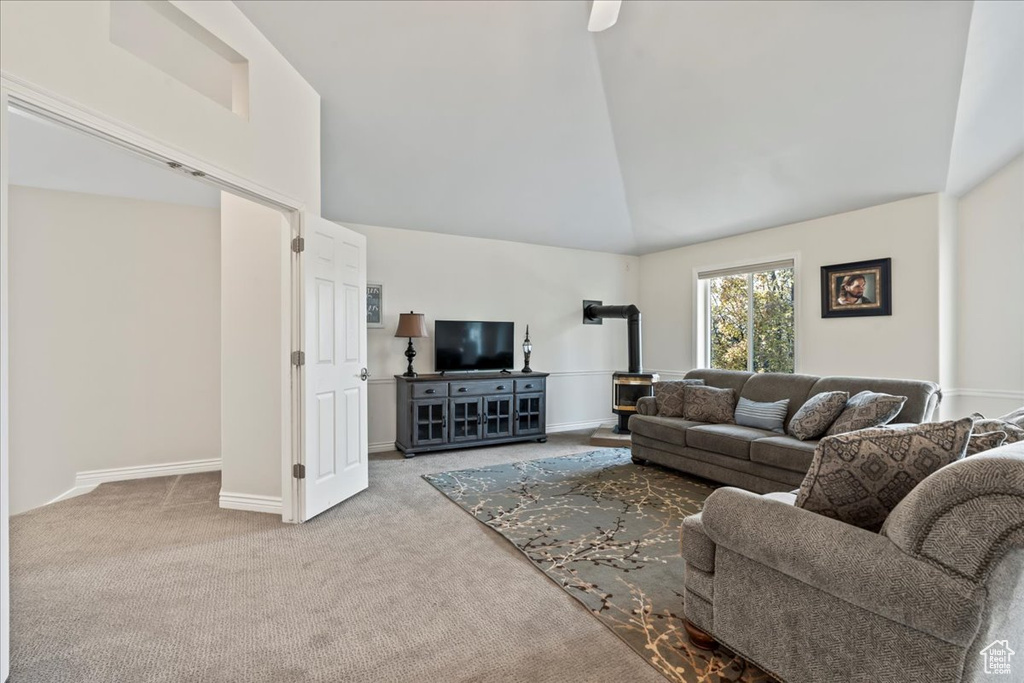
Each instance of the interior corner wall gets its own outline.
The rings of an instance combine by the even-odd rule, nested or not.
[[[219,458],[220,446],[220,273],[219,212],[214,209],[14,186],[9,194],[11,366],[10,387],[10,469],[12,514],[43,505],[74,487],[77,472]]]
[[[939,368],[938,382],[946,394],[940,404],[937,417],[945,419],[959,416],[954,398],[958,381],[958,324],[959,308],[958,295],[959,285],[958,260],[958,199],[951,195],[941,193],[938,197],[939,212],[938,239],[938,288],[935,303],[938,308],[939,332],[938,336]]]
[[[405,372],[407,339],[394,338],[399,313],[413,311],[425,313],[430,338],[413,340],[417,353],[413,367],[420,373],[434,372],[433,333],[435,319],[514,321],[516,370],[523,367],[522,341],[528,324],[533,348],[531,368],[548,373],[547,420],[549,432],[591,427],[613,420],[611,372],[627,369],[626,320],[605,320],[603,325],[582,325],[582,300],[600,300],[609,305],[638,303],[639,257],[398,229],[345,224],[367,236],[368,282],[383,284],[383,328],[368,329],[369,370],[369,438],[371,452],[394,449],[396,385],[394,375]]]
[[[1020,298],[1024,252],[1024,155],[1020,155],[960,198],[958,209],[958,252],[957,387],[953,397],[957,416],[977,411],[987,416],[999,416],[1024,405],[1024,306]]]
[[[940,373],[939,344],[939,195],[931,194],[799,223],[640,256],[640,299],[645,318],[644,343],[645,365],[666,373],[680,373],[698,366],[695,331],[695,275],[698,270],[756,263],[791,257],[796,259],[795,300],[796,349],[795,368],[797,373],[908,378],[938,381]],[[850,318],[821,318],[820,270],[821,266],[887,257],[892,259],[892,315]]]
[[[283,285],[291,275],[287,267],[289,230],[286,217],[280,212],[227,193],[222,193],[221,198],[221,417],[222,495],[281,498],[282,442],[282,414],[291,407],[283,405],[285,367],[288,351],[284,346],[282,322],[288,304],[283,295]]]
[[[226,171],[304,203],[304,209],[319,215],[320,203],[320,99],[316,92],[233,3],[201,0],[174,0],[172,4],[248,60],[249,88],[248,121],[110,41],[110,0],[4,0],[0,5],[0,60],[4,74],[105,117],[112,118],[151,138]]]

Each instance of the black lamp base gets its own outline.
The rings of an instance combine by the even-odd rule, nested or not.
[[[525,374],[531,373],[534,371],[530,367],[530,353],[524,353],[524,367],[521,372]]]
[[[416,355],[416,352],[413,346],[412,338],[409,338],[408,346],[405,352],[405,355],[408,360],[408,366],[407,371],[402,375],[405,377],[416,377],[419,375],[413,369],[413,360]]]

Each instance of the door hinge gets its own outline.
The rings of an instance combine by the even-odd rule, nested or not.
[[[293,351],[292,354],[292,364],[296,366],[303,366],[305,363],[305,353],[302,351]]]
[[[292,241],[292,251],[296,253],[300,253],[304,251],[305,245],[305,241],[303,237],[295,237]]]
[[[305,464],[293,464],[293,478],[300,479],[305,479]]]

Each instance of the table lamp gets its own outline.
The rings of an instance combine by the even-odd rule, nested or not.
[[[413,369],[413,359],[416,354],[412,340],[414,338],[424,338],[428,336],[424,316],[423,314],[411,312],[407,314],[404,313],[400,314],[398,327],[394,337],[406,337],[409,339],[407,349],[405,355],[408,360],[408,370],[402,375],[405,377],[416,377],[417,373]]]

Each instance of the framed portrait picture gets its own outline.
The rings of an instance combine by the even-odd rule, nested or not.
[[[823,318],[891,315],[891,258],[821,266],[821,305]]]
[[[367,299],[367,328],[384,328],[383,315],[383,285],[380,283],[367,283],[366,291]]]

